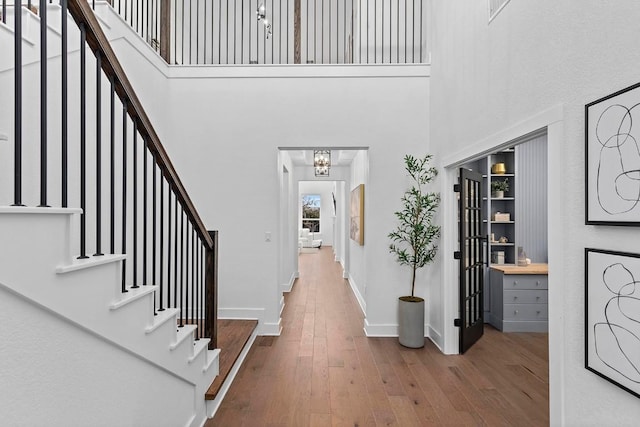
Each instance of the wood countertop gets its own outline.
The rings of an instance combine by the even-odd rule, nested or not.
[[[492,269],[503,272],[503,274],[508,275],[548,275],[548,264],[538,263],[533,263],[527,266],[507,265],[508,264],[500,265],[491,265]]]

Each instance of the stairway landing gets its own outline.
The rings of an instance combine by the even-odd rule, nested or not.
[[[258,324],[258,320],[240,320],[218,319],[218,347],[221,351],[219,361],[219,373],[209,388],[205,395],[205,400],[214,400],[237,360],[243,349],[249,340]]]

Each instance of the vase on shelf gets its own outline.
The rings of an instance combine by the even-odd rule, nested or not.
[[[492,191],[491,194],[492,198],[504,198],[504,191],[499,191],[499,190],[497,191]]]

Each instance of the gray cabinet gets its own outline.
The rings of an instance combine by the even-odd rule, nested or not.
[[[489,323],[500,330],[506,332],[548,332],[548,282],[546,274],[508,274],[501,270],[491,267],[490,275],[491,297],[491,310]]]

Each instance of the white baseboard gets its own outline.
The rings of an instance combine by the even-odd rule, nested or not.
[[[398,337],[398,324],[377,324],[373,325],[369,323],[367,319],[365,319],[364,333],[368,337]]]
[[[258,335],[263,336],[280,336],[282,329],[281,321],[282,322],[281,318],[279,318],[277,323],[264,323],[258,327],[259,331]]]
[[[366,318],[365,323],[364,332],[367,337],[398,337],[398,324],[370,324]],[[442,336],[429,325],[425,323],[425,337],[430,339],[440,350],[442,353],[443,345],[443,341]]]
[[[264,318],[265,308],[218,308],[218,319],[245,319],[258,320],[257,335],[262,336],[279,336],[282,329],[281,322],[281,318],[279,317],[277,322],[273,323],[264,322]]]
[[[427,325],[425,330],[427,331],[427,335],[432,342],[436,345],[440,351],[444,354],[444,341],[442,336],[429,325]]]
[[[284,284],[281,284],[281,291],[284,293],[292,292],[291,291],[294,285],[295,281],[299,276],[296,271],[291,276],[288,283]]]
[[[352,277],[348,276],[350,277],[347,278],[353,293],[355,295],[360,307],[362,312],[365,316],[366,318],[366,302],[364,298],[360,292],[355,282]]]

